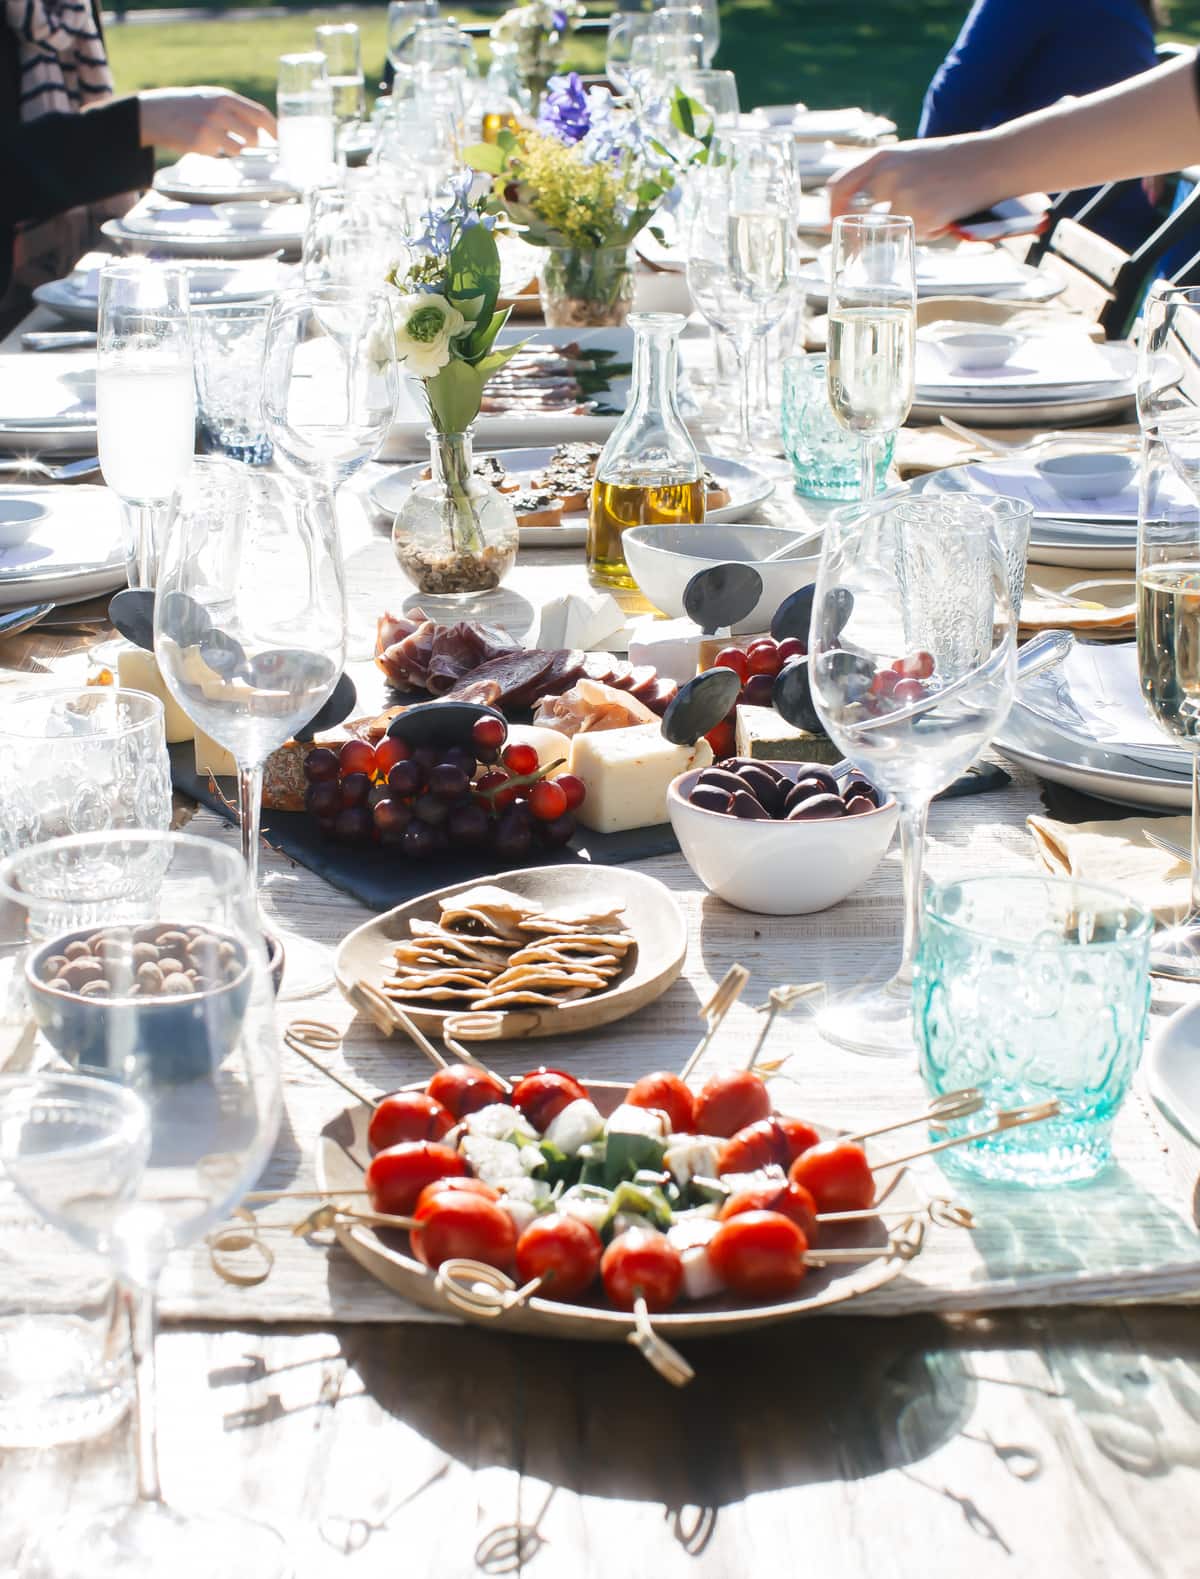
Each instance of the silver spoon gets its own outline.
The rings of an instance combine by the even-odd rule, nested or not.
[[[0,476],[11,474],[49,482],[69,482],[100,473],[100,464],[98,456],[91,456],[52,466],[34,457],[10,457],[0,458]]]
[[[0,639],[14,636],[31,628],[52,612],[55,607],[55,603],[44,603],[0,612]]]

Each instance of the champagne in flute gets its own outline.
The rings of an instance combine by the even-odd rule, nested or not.
[[[846,306],[831,312],[828,319],[828,385],[832,409],[843,427],[863,438],[885,437],[899,429],[907,417],[913,397],[915,320],[910,306],[890,308]]]
[[[1140,685],[1148,709],[1162,729],[1192,744],[1200,738],[1200,561],[1155,564],[1143,570],[1138,580],[1137,629]]]
[[[729,265],[731,275],[739,290],[753,300],[768,300],[785,286],[787,266],[787,220],[784,214],[768,210],[741,210],[731,213],[728,222]]]

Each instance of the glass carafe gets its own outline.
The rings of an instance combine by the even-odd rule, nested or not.
[[[627,320],[635,335],[632,385],[628,406],[601,453],[592,487],[588,535],[588,568],[593,585],[634,590],[638,587],[625,560],[621,537],[627,528],[651,524],[696,524],[705,520],[705,469],[680,415],[676,401],[677,343],[685,322],[683,315],[668,313],[638,313]]]

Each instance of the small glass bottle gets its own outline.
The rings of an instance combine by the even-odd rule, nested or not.
[[[626,411],[610,435],[598,462],[590,500],[587,557],[592,584],[636,591],[637,583],[626,563],[621,540],[625,529],[647,524],[695,524],[704,521],[706,492],[703,466],[676,404],[678,340],[686,319],[674,313],[636,313],[627,320],[635,335],[632,387]]]
[[[517,46],[513,44],[493,43],[492,48],[492,61],[482,92],[481,136],[485,143],[495,143],[501,130],[520,131],[522,114],[521,93],[516,67]]]

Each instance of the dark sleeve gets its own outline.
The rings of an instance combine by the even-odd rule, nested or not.
[[[1045,25],[1046,0],[976,0],[953,46],[932,80],[924,100],[918,131],[918,137],[946,136],[990,127],[1012,117],[1010,85],[1020,80],[1023,64],[1036,49]]]
[[[70,208],[149,186],[154,172],[153,150],[140,147],[139,105],[132,96],[83,113],[52,113],[6,128],[0,135],[0,162],[7,174],[0,186],[0,222],[10,228],[20,221],[43,219]]]

